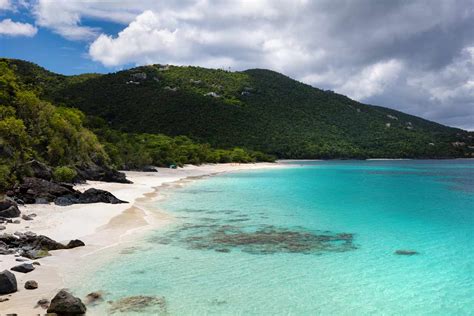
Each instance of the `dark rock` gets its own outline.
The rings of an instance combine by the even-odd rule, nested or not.
[[[26,258],[25,258],[16,258],[15,261],[20,262],[25,262],[30,260]]]
[[[408,256],[420,254],[416,251],[412,250],[396,250],[395,253],[397,255],[403,255]]]
[[[88,294],[87,293],[85,300],[86,304],[93,304],[103,300],[103,293],[101,292],[92,292]]]
[[[78,176],[78,181],[91,180],[108,182],[129,183],[133,183],[127,179],[124,173],[105,167],[101,167],[96,165],[88,165],[86,166],[82,166],[77,168]]]
[[[141,168],[136,170],[136,171],[145,172],[158,172],[158,171],[155,167],[151,166],[145,166]]]
[[[9,199],[7,199],[3,201],[0,201],[0,217],[7,218],[13,218],[18,217],[22,214],[18,208],[17,203]]]
[[[2,271],[4,272],[0,272],[0,295],[6,294],[13,293],[17,291],[17,283],[16,278],[14,274],[7,270]]]
[[[26,281],[24,286],[26,290],[27,289],[30,290],[37,289],[38,287],[38,283],[36,281],[32,280],[27,280],[29,281]]]
[[[26,177],[23,182],[19,187],[15,188],[14,193],[15,197],[20,198],[29,204],[34,203],[40,204],[52,202],[55,198],[69,194],[74,194],[76,191],[66,186],[38,178]]]
[[[15,220],[10,223],[14,224],[19,224],[22,222],[19,220]]]
[[[6,228],[6,226],[2,225],[0,225],[0,231],[3,230],[7,229]]]
[[[65,206],[75,204],[101,203],[108,203],[115,204],[124,203],[128,203],[128,202],[117,199],[114,195],[107,191],[98,189],[91,188],[82,193],[79,192],[75,194],[71,194],[64,196],[56,198],[54,202],[57,205]]]
[[[31,170],[32,174],[34,177],[50,181],[52,178],[52,171],[50,167],[49,167],[45,164],[36,160],[31,160],[25,164],[25,168],[26,167]]]
[[[37,261],[32,262],[33,266],[34,265],[40,266],[41,264]]]
[[[20,217],[24,220],[25,220],[29,221],[34,219],[30,216],[24,214]]]
[[[32,272],[35,268],[32,264],[28,263],[24,263],[19,265],[18,265],[11,268],[10,270],[17,272],[23,273],[27,273]]]
[[[9,301],[9,298],[0,297],[0,303],[4,302]]]
[[[37,306],[41,307],[41,308],[45,309],[49,307],[50,301],[47,299],[41,299],[37,302]]]
[[[79,203],[97,203],[99,202],[115,204],[124,203],[129,203],[124,201],[117,199],[114,195],[107,191],[91,188],[82,193],[79,197]]]
[[[7,254],[18,251],[21,256],[31,259],[38,259],[50,255],[48,251],[53,250],[68,249],[83,246],[83,242],[79,240],[72,240],[66,245],[53,240],[43,235],[37,235],[29,231],[24,233],[16,232],[15,235],[9,234],[0,234],[0,254]]]
[[[71,249],[73,248],[85,246],[84,242],[80,241],[82,240],[74,239],[76,240],[71,240],[66,246],[67,249]]]
[[[85,314],[86,310],[85,306],[79,298],[75,297],[64,289],[59,291],[56,295],[52,300],[48,309],[47,310],[48,313],[55,313],[61,315],[65,314],[68,315],[80,315]]]

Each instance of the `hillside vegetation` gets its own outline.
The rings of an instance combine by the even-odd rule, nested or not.
[[[185,136],[171,137],[159,134],[148,134],[126,133],[111,129],[105,121],[99,118],[88,117],[77,108],[58,106],[44,99],[44,92],[51,87],[62,88],[99,77],[95,75],[88,75],[72,77],[57,76],[29,63],[2,59],[0,63],[0,193],[10,188],[25,176],[31,175],[31,161],[36,160],[54,169],[53,176],[59,181],[73,181],[77,174],[76,169],[86,169],[92,166],[108,169],[112,168],[139,169],[149,165],[161,166],[190,164],[199,164],[207,162],[239,162],[270,161],[275,159],[268,155],[239,148],[233,148],[225,150],[212,148],[209,144],[195,142]]]
[[[109,128],[128,133],[164,134],[171,136],[184,135],[195,141],[208,143],[218,148],[231,148],[235,146],[267,153],[282,158],[430,158],[470,157],[474,151],[472,133],[442,125],[386,108],[363,104],[333,92],[321,90],[299,82],[273,71],[258,69],[236,72],[195,67],[184,67],[157,65],[139,67],[106,75],[90,74],[75,76],[63,76],[52,73],[30,63],[9,60],[10,65],[16,64],[18,74],[24,83],[38,90],[42,97],[62,106],[78,108],[90,116],[100,117]]]

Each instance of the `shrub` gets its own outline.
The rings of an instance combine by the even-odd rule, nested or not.
[[[53,172],[53,177],[55,181],[62,182],[72,182],[73,179],[77,176],[77,172],[73,169],[69,167],[63,166],[59,166],[61,167],[56,167],[54,171]]]

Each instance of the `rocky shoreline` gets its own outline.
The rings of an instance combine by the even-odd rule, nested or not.
[[[159,304],[160,311],[166,310],[165,298],[159,297],[137,296],[125,297],[109,303],[102,295],[100,289],[89,289],[96,291],[78,298],[73,289],[97,268],[120,254],[120,249],[134,244],[134,240],[151,228],[157,228],[173,221],[170,215],[152,209],[151,201],[157,197],[156,189],[164,184],[223,172],[278,167],[278,164],[219,164],[217,165],[190,166],[180,169],[170,169],[158,168],[158,172],[126,172],[127,178],[134,183],[100,182],[91,181],[76,185],[55,182],[35,176],[8,192],[7,202],[0,208],[13,217],[0,217],[4,229],[0,233],[1,238],[0,271],[6,272],[6,280],[11,273],[16,277],[17,291],[9,294],[0,294],[0,308],[3,313],[24,315],[50,313],[51,305],[56,295],[66,288],[70,296],[63,293],[59,296],[79,306],[78,299],[86,307],[88,315],[103,315],[103,310],[120,312],[137,310]],[[26,273],[10,270],[17,265],[20,270],[31,270]]]

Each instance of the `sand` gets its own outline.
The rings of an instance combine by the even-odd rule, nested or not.
[[[153,202],[163,197],[160,193],[160,186],[186,179],[195,179],[220,173],[244,170],[281,167],[279,164],[259,163],[257,164],[219,164],[196,166],[188,166],[178,169],[158,168],[158,172],[126,172],[127,177],[134,184],[108,183],[91,181],[75,188],[82,191],[92,187],[109,191],[118,198],[130,202],[126,204],[113,204],[98,203],[66,206],[46,205],[29,205],[20,207],[23,214],[35,213],[37,216],[31,221],[21,220],[21,224],[8,224],[4,232],[8,233],[32,231],[66,243],[72,239],[79,239],[85,242],[86,246],[68,250],[51,251],[52,256],[37,260],[41,265],[31,272],[26,274],[14,272],[18,283],[18,292],[0,297],[10,299],[0,304],[0,314],[16,313],[20,315],[44,314],[45,310],[35,304],[42,298],[51,299],[61,289],[73,285],[75,281],[88,273],[93,273],[94,268],[106,263],[110,256],[119,252],[128,246],[132,246],[134,241],[150,229],[157,229],[173,222],[173,216],[155,208]],[[22,262],[16,262],[14,255],[0,256],[0,272]],[[35,290],[24,290],[24,285],[27,280],[36,280],[40,287]]]

